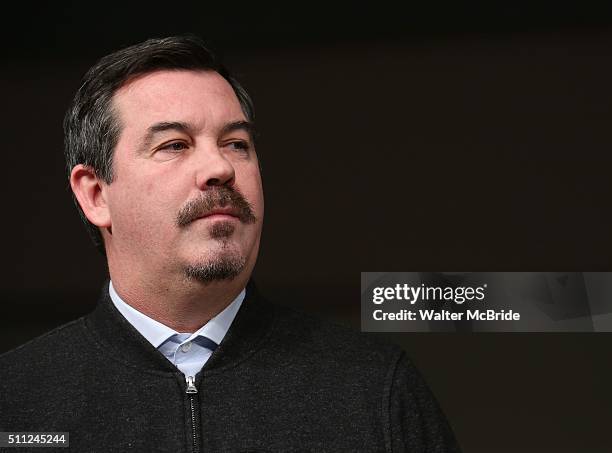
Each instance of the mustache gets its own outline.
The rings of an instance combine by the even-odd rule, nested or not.
[[[252,206],[238,189],[225,186],[216,186],[201,193],[199,197],[189,201],[182,207],[177,215],[176,222],[179,227],[183,227],[195,220],[208,214],[215,209],[230,207],[234,211],[233,214],[237,216],[241,222],[246,224],[255,223],[257,219],[254,214]]]

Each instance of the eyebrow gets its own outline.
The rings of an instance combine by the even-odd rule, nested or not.
[[[172,130],[182,132],[189,134],[189,133],[193,132],[193,128],[190,124],[183,122],[174,121],[172,122],[159,122],[152,125],[148,127],[144,137],[140,148],[141,152],[143,152],[149,149],[156,135],[160,133],[165,131]]]
[[[148,127],[142,142],[141,150],[145,151],[150,147],[156,135],[163,132],[171,130],[177,131],[192,135],[195,129],[195,127],[189,123],[177,121],[172,121],[168,122],[158,122]],[[228,123],[223,126],[220,132],[220,135],[224,135],[238,130],[242,130],[248,133],[251,140],[254,141],[255,133],[255,128],[253,122],[241,120]]]
[[[223,126],[220,132],[221,136],[238,130],[242,130],[248,133],[251,140],[254,140],[255,134],[255,127],[253,122],[247,121],[234,121],[236,122],[231,122]]]

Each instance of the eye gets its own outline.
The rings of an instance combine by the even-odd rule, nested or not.
[[[246,141],[232,141],[234,142],[229,142],[226,146],[235,151],[246,153],[250,150],[250,144]]]
[[[184,150],[188,148],[187,144],[183,142],[172,142],[167,144],[161,146],[161,147],[157,150],[177,153]]]

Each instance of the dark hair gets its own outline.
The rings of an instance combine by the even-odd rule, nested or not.
[[[228,81],[233,89],[248,120],[253,122],[253,104],[248,94],[206,46],[200,38],[191,35],[148,40],[125,48],[103,57],[84,75],[82,82],[64,119],[65,156],[68,175],[76,165],[81,164],[90,167],[101,180],[110,185],[114,178],[112,162],[114,152],[121,130],[121,125],[113,110],[112,99],[116,91],[135,77],[160,70],[174,69],[215,71]],[[102,236],[98,227],[89,222],[74,195],[73,199],[80,215],[96,247],[105,255]]]

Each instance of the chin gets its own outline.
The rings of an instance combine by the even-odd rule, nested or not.
[[[227,249],[204,259],[196,260],[191,263],[186,265],[184,271],[186,277],[191,280],[206,284],[215,282],[232,281],[242,274],[246,267],[247,261],[243,254]]]

